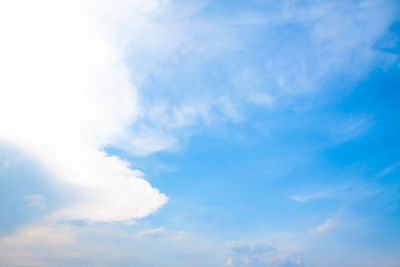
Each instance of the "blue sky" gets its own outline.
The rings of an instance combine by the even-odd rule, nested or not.
[[[400,5],[395,1],[171,1],[55,1],[40,0],[36,1],[6,1],[0,4],[0,59],[0,143],[0,266],[218,266],[222,267],[309,266],[400,266],[400,252],[400,141]]]

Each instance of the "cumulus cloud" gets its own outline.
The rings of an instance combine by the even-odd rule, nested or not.
[[[269,244],[260,242],[236,241],[230,243],[230,255],[225,264],[226,267],[243,267],[241,266],[250,267],[276,267],[303,266],[302,262],[300,258],[296,253],[283,250]]]
[[[310,230],[309,229],[309,234],[313,235],[324,234],[329,232],[336,228],[339,222],[338,220],[331,218],[325,221],[325,222]]]
[[[40,161],[58,181],[74,186],[80,191],[79,202],[58,211],[53,217],[59,219],[81,219],[95,221],[117,221],[143,217],[153,212],[166,203],[167,198],[143,179],[139,172],[131,169],[128,163],[114,156],[107,155],[102,149],[125,138],[131,138],[127,133],[130,124],[134,122],[140,112],[137,96],[137,89],[131,82],[129,72],[124,61],[122,47],[112,35],[112,28],[119,18],[129,11],[140,21],[140,16],[157,8],[159,1],[137,1],[133,4],[123,1],[40,1],[2,1],[0,5],[0,29],[2,33],[0,48],[0,71],[2,78],[0,82],[0,141],[20,147]]]

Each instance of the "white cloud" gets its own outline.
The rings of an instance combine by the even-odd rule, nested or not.
[[[288,101],[288,97],[317,91],[326,88],[342,88],[347,85],[349,81],[356,81],[368,74],[370,70],[378,65],[383,66],[397,61],[399,56],[381,52],[375,44],[385,33],[396,18],[396,8],[393,1],[371,0],[373,1],[348,1],[344,2],[336,1],[318,1],[308,2],[301,5],[288,1],[282,1],[279,5],[268,3],[260,4],[267,6],[269,11],[253,12],[240,12],[238,18],[234,22],[242,27],[254,25],[260,26],[264,29],[262,33],[268,40],[261,49],[263,55],[259,55],[265,62],[262,68],[249,64],[237,72],[235,82],[236,86],[251,92],[255,95],[265,93],[275,98],[278,107],[286,104],[293,105],[293,101]],[[345,78],[346,82],[335,80],[338,76]]]
[[[107,155],[101,149],[125,138],[129,139],[133,136],[125,136],[129,126],[135,121],[141,111],[137,98],[137,89],[132,85],[129,72],[124,62],[122,46],[112,34],[114,25],[125,15],[132,15],[139,24],[145,13],[157,9],[159,1],[137,1],[133,3],[122,1],[2,1],[0,5],[0,29],[2,33],[0,45],[0,71],[2,78],[0,82],[0,141],[20,147],[40,161],[53,175],[59,181],[79,188],[79,202],[58,211],[52,217],[58,219],[81,219],[95,221],[117,221],[143,217],[153,212],[166,203],[167,198],[156,190],[125,162],[117,157]]]
[[[139,232],[138,235],[140,237],[155,237],[159,236],[164,233],[165,233],[165,231],[164,227],[158,227],[160,228],[156,228],[143,231]]]
[[[309,234],[315,235],[316,234],[324,234],[329,232],[333,230],[338,225],[339,221],[335,219],[331,218],[325,221],[325,222],[310,230],[309,229]]]
[[[44,202],[46,199],[47,198],[43,196],[38,194],[32,194],[34,195],[24,196],[24,200],[27,200],[29,202],[29,206],[32,206],[37,207],[42,209],[46,208],[46,206]]]

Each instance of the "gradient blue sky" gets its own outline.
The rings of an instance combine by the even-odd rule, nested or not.
[[[218,266],[222,267],[305,266],[400,266],[400,6],[398,1],[375,0],[363,1],[160,1],[72,1],[68,4],[56,1],[6,1],[0,4],[1,43],[0,86],[0,266]]]

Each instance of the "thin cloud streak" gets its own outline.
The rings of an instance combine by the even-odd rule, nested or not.
[[[339,221],[335,219],[331,218],[330,218],[325,221],[325,222],[310,230],[309,231],[308,233],[311,235],[319,235],[328,233],[335,229],[339,223]]]

